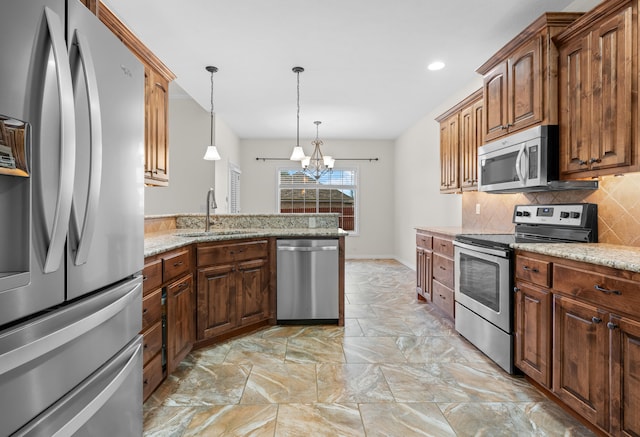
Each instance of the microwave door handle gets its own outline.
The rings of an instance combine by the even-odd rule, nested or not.
[[[80,221],[76,214],[74,205],[74,213],[75,231],[78,238],[78,244],[75,255],[74,264],[78,266],[86,263],[95,229],[101,185],[102,161],[102,154],[103,150],[102,135],[101,113],[96,71],[89,44],[85,36],[76,30],[75,37],[83,70],[88,99],[90,130],[90,151],[89,184],[82,229],[78,228]]]
[[[59,16],[49,8],[45,6],[45,16],[51,40],[51,45],[55,63],[56,75],[59,92],[58,96],[60,112],[60,149],[59,178],[56,204],[54,213],[53,224],[49,238],[49,243],[43,268],[43,273],[50,273],[59,269],[65,244],[71,210],[75,172],[75,149],[76,145],[75,130],[75,115],[71,74],[66,48],[64,33]]]
[[[515,170],[516,168],[516,176],[517,174],[519,180],[522,184],[526,184],[526,179],[522,171],[522,164],[523,158],[525,158],[526,147],[526,143],[523,143],[519,152],[516,159]]]

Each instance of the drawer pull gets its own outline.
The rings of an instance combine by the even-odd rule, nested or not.
[[[143,282],[147,280],[149,278],[145,275],[143,275]]]
[[[439,266],[439,267],[441,270],[445,270],[447,269],[443,266]]]
[[[602,322],[602,319],[597,317],[592,317],[592,321],[594,324],[598,324]]]
[[[595,289],[604,293],[607,294],[622,295],[622,292],[618,290],[610,290],[600,286],[600,285],[597,284],[593,286]]]
[[[184,263],[181,261],[180,262],[174,263],[173,266],[176,267],[180,266]]]
[[[607,324],[607,328],[611,330],[613,330],[619,327],[618,326],[618,325],[612,322],[608,322]]]
[[[532,268],[525,265],[524,267],[523,265],[523,270],[528,271],[530,271],[534,273],[539,273],[539,270],[536,268]]]

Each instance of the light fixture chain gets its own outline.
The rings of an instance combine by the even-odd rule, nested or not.
[[[299,135],[300,113],[300,71],[296,71],[297,77],[297,129],[296,142],[296,146],[299,146]]]
[[[210,115],[211,119],[211,126],[210,128],[211,132],[210,145],[212,146],[216,145],[214,143],[215,120],[213,93],[213,75],[214,71],[212,69],[211,74],[211,92],[210,97],[211,111]]]

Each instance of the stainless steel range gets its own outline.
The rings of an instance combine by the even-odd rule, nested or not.
[[[518,205],[514,208],[513,221],[516,225],[514,234],[460,234],[454,239],[455,253],[455,327],[458,332],[509,373],[514,373],[513,354],[513,307],[512,294],[513,272],[513,243],[597,242],[597,204],[579,204],[531,205]]]

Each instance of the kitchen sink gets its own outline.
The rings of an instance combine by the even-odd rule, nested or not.
[[[243,234],[247,234],[251,232],[244,230],[237,229],[235,230],[221,230],[199,231],[180,233],[175,234],[181,237],[188,237],[192,238],[196,237],[219,236],[228,235]]]

